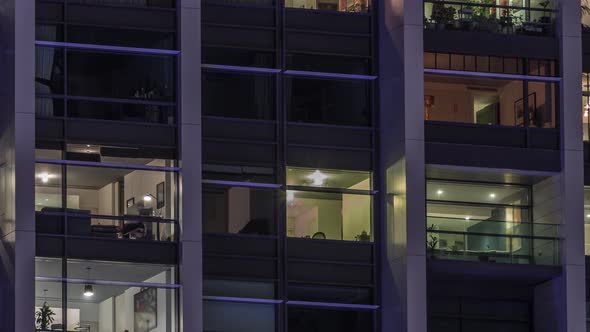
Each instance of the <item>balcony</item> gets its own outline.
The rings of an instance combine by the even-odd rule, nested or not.
[[[462,1],[424,0],[425,49],[430,50],[514,56],[532,56],[553,57],[557,56],[557,51],[553,44],[544,41],[554,37],[556,31],[555,26],[557,12],[550,7],[550,1],[545,1],[533,7],[517,6],[501,6],[494,4]]]
[[[45,160],[36,164],[35,189],[35,222],[37,238],[37,255],[48,257],[59,257],[66,252],[67,256],[79,259],[118,261],[156,262],[164,264],[175,264],[177,257],[177,244],[179,231],[177,218],[176,173],[167,168],[153,166],[164,161],[152,161],[147,165],[130,164],[111,167],[96,162],[80,161]],[[136,161],[131,158],[127,158],[127,162]]]
[[[559,206],[559,202],[548,198],[555,187],[555,181],[549,178],[532,184],[515,184],[431,179],[427,180],[427,233],[426,240],[427,254],[431,260],[448,260],[493,263],[559,266],[559,224],[552,216],[551,211]],[[541,204],[533,202],[533,196],[538,200]]]

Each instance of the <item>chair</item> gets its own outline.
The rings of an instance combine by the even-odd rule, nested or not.
[[[315,232],[317,233],[313,234],[312,239],[326,239],[326,237],[325,233],[321,232]]]

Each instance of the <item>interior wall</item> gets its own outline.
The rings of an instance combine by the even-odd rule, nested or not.
[[[250,189],[248,188],[235,187],[229,189],[227,195],[228,203],[228,228],[229,233],[237,233],[251,220],[250,211]]]
[[[99,191],[91,189],[84,189],[72,188],[67,190],[68,202],[68,208],[75,209],[85,210],[89,210],[93,214],[99,213],[100,202],[99,199]],[[36,186],[36,193],[48,194],[55,195],[62,195],[62,189],[57,187],[52,187]],[[72,199],[75,195],[79,199]]]
[[[521,81],[512,81],[507,84],[500,89],[500,123],[503,125],[509,125],[511,126],[516,124],[515,119],[515,104],[518,100],[523,98],[523,85]]]
[[[111,332],[116,331],[115,326],[114,316],[113,314],[115,309],[114,305],[114,301],[113,297],[99,303],[98,308],[98,318],[100,323],[98,327],[98,332]],[[113,322],[110,324],[107,322]]]
[[[430,114],[429,120],[438,121],[448,121],[466,123],[474,123],[473,106],[473,98],[467,89],[467,86],[462,84],[449,84],[429,82],[424,82],[425,89],[424,94],[434,96],[434,105]]]
[[[116,331],[123,331],[127,329],[130,332],[134,332],[134,295],[140,292],[142,288],[132,287],[116,297],[106,299],[99,304],[94,304],[97,311],[97,318],[101,316],[100,324],[100,328],[110,332],[113,321],[113,300],[115,304],[115,319]],[[149,332],[168,332],[175,331],[176,326],[173,313],[176,308],[170,304],[174,302],[173,298],[172,291],[165,289],[157,289],[157,326]],[[165,271],[149,279],[145,280],[146,283],[165,283],[170,282],[171,277],[169,271]]]

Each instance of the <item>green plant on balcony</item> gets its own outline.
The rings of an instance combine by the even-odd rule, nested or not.
[[[448,28],[454,23],[455,19],[456,10],[452,7],[445,7],[443,2],[437,2],[433,4],[431,19],[435,23],[438,30],[442,30],[446,27]]]
[[[551,24],[552,22],[552,20],[550,16],[547,16],[547,8],[551,3],[551,1],[550,0],[546,0],[539,3],[539,4],[544,10],[543,14],[545,14],[539,20],[540,23],[545,24]]]
[[[435,234],[431,233],[435,231],[435,225],[433,224],[428,227],[427,228],[428,237],[427,242],[427,249],[431,256],[432,257],[434,257],[434,253],[437,247],[439,241],[438,237]]]

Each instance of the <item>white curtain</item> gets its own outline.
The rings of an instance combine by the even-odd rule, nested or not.
[[[51,48],[40,48],[37,48],[36,59],[36,77],[42,80],[50,81],[53,72],[55,53],[55,49]],[[45,116],[53,116],[53,100],[46,98],[36,98],[36,111],[38,115]],[[37,32],[41,40],[56,40],[57,27],[44,25],[45,26],[37,26]],[[36,81],[36,93],[47,94],[53,93],[48,85]]]

